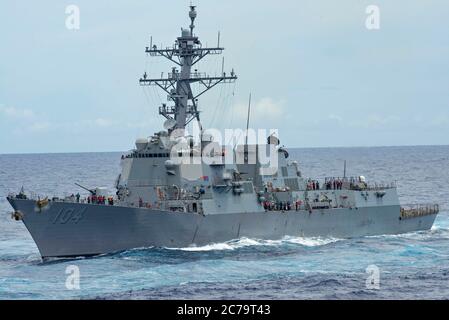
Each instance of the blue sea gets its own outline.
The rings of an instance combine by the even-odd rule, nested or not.
[[[347,160],[347,175],[364,175],[368,181],[388,182],[397,181],[400,199],[403,204],[424,203],[439,203],[441,211],[432,230],[401,235],[387,235],[350,239],[287,237],[281,240],[265,241],[248,238],[193,248],[156,248],[136,249],[97,257],[73,259],[58,259],[42,262],[36,247],[24,226],[10,218],[11,208],[5,198],[9,191],[18,191],[23,184],[27,192],[33,191],[41,195],[67,195],[80,191],[73,183],[78,182],[85,185],[112,187],[119,170],[120,153],[39,154],[19,155],[0,155],[0,299],[445,299],[449,298],[449,146],[419,146],[411,147],[337,148],[290,149],[290,157],[299,161],[304,176],[316,177],[343,176],[343,160]],[[79,289],[67,289],[66,267],[76,265],[80,274]],[[367,268],[373,265],[379,269],[379,289],[367,287]]]

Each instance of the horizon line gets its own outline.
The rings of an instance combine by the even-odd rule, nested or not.
[[[418,144],[414,145],[384,145],[362,146],[328,146],[306,147],[287,147],[287,149],[340,149],[363,148],[380,148],[415,147],[440,147],[449,146],[449,144]],[[100,153],[120,153],[127,152],[134,149],[129,149],[127,150],[121,150],[99,151],[65,151],[57,152],[59,151],[39,152],[22,152],[0,153],[0,155],[31,155],[54,154],[77,154]]]

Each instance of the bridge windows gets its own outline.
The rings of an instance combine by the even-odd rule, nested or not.
[[[170,156],[170,154],[168,153],[137,153],[132,155],[133,158],[169,158]]]

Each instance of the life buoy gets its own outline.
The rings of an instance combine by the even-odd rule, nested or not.
[[[11,218],[15,220],[15,221],[19,221],[23,219],[23,216],[21,212],[19,211],[15,211],[11,214]]]
[[[47,197],[41,200],[40,199],[36,201],[36,205],[37,205],[39,209],[41,209],[46,206],[48,205],[49,201]]]

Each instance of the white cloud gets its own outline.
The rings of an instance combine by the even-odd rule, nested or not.
[[[285,100],[274,100],[269,97],[264,97],[252,103],[251,108],[251,113],[250,117],[253,119],[270,119],[277,118],[281,117],[284,113]],[[240,103],[235,106],[236,112],[240,118],[245,119],[247,118],[248,104]]]
[[[44,131],[50,129],[50,123],[48,122],[34,122],[29,128],[30,131],[35,132]]]
[[[113,121],[109,119],[99,118],[94,121],[95,126],[96,125],[102,127],[109,127],[113,125],[114,123]]]
[[[15,118],[24,118],[29,119],[34,117],[35,116],[32,110],[28,109],[12,107],[8,106],[0,105],[0,113],[8,117]]]
[[[374,127],[387,125],[393,123],[394,123],[400,120],[400,118],[396,116],[381,116],[373,114],[368,116],[366,124],[371,127]]]
[[[331,120],[334,120],[340,123],[341,122],[343,121],[343,118],[340,116],[333,114],[331,114],[327,117]]]
[[[356,120],[352,120],[346,123],[340,117],[339,123],[348,127],[357,128],[374,128],[398,126],[401,124],[401,118],[397,116],[391,115],[393,116],[384,116],[376,114],[369,114],[364,117],[360,117]],[[333,118],[336,120],[338,118]]]
[[[434,126],[441,127],[439,126],[444,127],[449,126],[449,116],[447,115],[441,115],[437,117],[434,117],[432,121],[430,122],[429,126]]]

